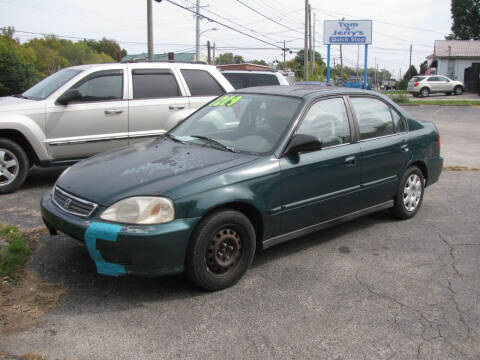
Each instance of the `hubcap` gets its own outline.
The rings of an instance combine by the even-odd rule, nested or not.
[[[210,271],[217,274],[221,274],[226,272],[237,264],[237,262],[241,254],[241,240],[236,231],[230,228],[223,228],[216,233],[211,239],[207,248],[206,257],[207,266]]]
[[[422,181],[418,175],[413,174],[408,177],[406,182],[403,194],[403,199],[404,205],[407,211],[412,212],[417,208],[421,198],[422,190]]]
[[[428,90],[427,91],[426,89],[422,91],[422,95],[423,97],[427,97],[429,93]]]
[[[18,164],[18,160],[14,154],[8,150],[0,148],[0,186],[8,185],[14,181],[18,175],[19,168]]]

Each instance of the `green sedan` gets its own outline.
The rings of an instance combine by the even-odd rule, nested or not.
[[[257,249],[263,249],[387,207],[396,218],[407,219],[416,215],[423,201],[424,189],[439,180],[443,164],[440,154],[440,138],[437,128],[432,123],[417,121],[386,97],[370,91],[341,88],[313,88],[309,86],[273,86],[243,89],[220,97],[201,108],[155,141],[136,144],[89,158],[69,167],[42,199],[42,217],[52,236],[60,231],[84,243],[100,274],[115,276],[130,274],[157,276],[184,272],[194,283],[208,290],[219,290],[235,284],[247,271]]]

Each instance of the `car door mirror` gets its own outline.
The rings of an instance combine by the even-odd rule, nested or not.
[[[322,146],[322,142],[316,137],[311,135],[305,134],[295,134],[291,139],[284,153],[285,156],[293,155],[297,155],[298,153],[305,152],[311,152],[321,150]]]
[[[67,105],[72,102],[74,101],[78,101],[82,99],[82,95],[78,89],[69,89],[62,95],[57,99],[57,102],[62,105]]]

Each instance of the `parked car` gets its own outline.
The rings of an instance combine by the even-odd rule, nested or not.
[[[448,95],[454,94],[457,95],[461,95],[464,90],[464,85],[461,81],[452,80],[444,76],[436,75],[431,76],[415,76],[408,82],[407,91],[411,94],[416,97],[428,97],[432,93],[444,93]]]
[[[364,87],[364,81],[363,77],[351,77],[344,82],[344,87],[352,88],[363,89]],[[368,81],[367,88],[369,90],[373,89],[372,88],[372,79],[370,78],[368,78],[367,83]]]
[[[30,167],[68,164],[89,156],[137,142],[151,139],[167,131],[195,110],[219,95],[234,90],[230,84],[214,66],[184,63],[140,63],[82,65],[66,68],[50,76],[20,95],[0,98],[0,193],[7,193],[18,189],[26,178]]]
[[[243,88],[252,87],[274,85],[290,85],[289,81],[280,72],[274,71],[259,71],[237,70],[225,70],[220,72],[225,76],[235,89],[239,89]]]
[[[185,272],[192,281],[205,289],[218,290],[235,284],[248,269],[257,248],[266,248],[375,211],[389,208],[398,219],[407,219],[416,215],[423,201],[425,187],[432,185],[439,179],[443,164],[438,130],[433,123],[418,121],[386,97],[370,91],[327,87],[317,90],[310,86],[271,86],[245,89],[222,96],[203,107],[158,139],[98,155],[80,162],[67,169],[41,201],[42,217],[51,234],[61,231],[85,243],[99,273],[114,276],[129,274],[152,276]]]

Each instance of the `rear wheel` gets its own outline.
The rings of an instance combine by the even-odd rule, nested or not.
[[[422,88],[420,92],[421,96],[424,97],[428,97],[430,93],[430,90],[429,89],[425,87],[426,88]]]
[[[454,90],[455,95],[462,95],[463,93],[463,88],[460,86],[456,86]]]
[[[424,188],[424,179],[422,171],[417,166],[412,166],[406,170],[400,182],[396,197],[395,198],[394,206],[392,209],[392,214],[399,219],[408,219],[416,215],[420,207],[423,200]]]
[[[220,290],[234,285],[247,271],[254,257],[256,242],[255,230],[248,218],[241,213],[233,210],[221,210],[210,215],[201,221],[194,234],[188,247],[185,265],[185,271],[188,278],[202,288],[213,291]]]
[[[0,138],[0,194],[3,194],[13,192],[21,186],[27,177],[29,166],[29,160],[24,150],[15,142],[5,138]]]

